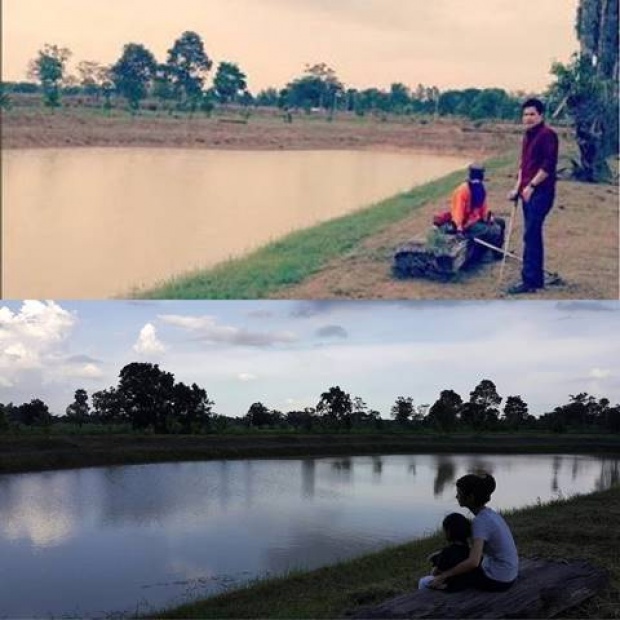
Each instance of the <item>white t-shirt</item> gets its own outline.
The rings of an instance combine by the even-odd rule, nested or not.
[[[517,578],[518,570],[518,554],[511,531],[502,517],[491,508],[485,507],[475,516],[472,522],[472,537],[484,540],[482,567],[485,574],[492,579],[504,582],[510,582]]]

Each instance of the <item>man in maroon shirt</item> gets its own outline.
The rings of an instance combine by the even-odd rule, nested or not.
[[[522,118],[525,129],[523,140],[520,167],[516,186],[508,197],[513,200],[520,196],[523,202],[524,228],[523,240],[524,244],[522,278],[522,282],[507,291],[511,294],[531,293],[544,287],[544,278],[543,265],[544,261],[543,226],[545,218],[553,206],[555,195],[556,173],[558,157],[558,138],[556,133],[544,123],[544,105],[539,99],[529,99],[522,104]]]

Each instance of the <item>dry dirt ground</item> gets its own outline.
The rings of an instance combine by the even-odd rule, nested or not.
[[[273,112],[255,114],[245,124],[238,115],[230,114],[207,118],[200,116],[177,118],[167,115],[142,114],[133,118],[115,111],[111,116],[87,110],[61,110],[53,113],[35,108],[18,107],[2,112],[2,148],[72,147],[83,146],[133,146],[235,149],[349,149],[382,146],[392,148],[417,148],[448,153],[467,153],[473,156],[483,156],[509,148],[518,142],[519,126],[511,124],[499,126],[489,124],[476,127],[467,122],[444,121],[430,122],[426,119],[396,120],[360,119],[353,116],[342,116],[330,123],[319,116],[295,116],[292,123],[286,123],[280,114]]]
[[[369,238],[348,255],[332,262],[314,276],[300,285],[281,291],[276,297],[293,299],[342,298],[404,299],[484,299],[505,297],[508,285],[520,282],[520,263],[513,259],[507,260],[501,284],[499,280],[500,261],[484,263],[459,275],[455,282],[444,283],[418,279],[396,280],[391,274],[392,257],[395,247],[411,238],[424,237],[430,225],[433,214],[448,208],[448,198],[427,204],[402,221]],[[545,222],[545,270],[559,274],[564,283],[560,285],[551,285],[536,293],[518,296],[534,299],[618,299],[619,283],[618,185],[592,185],[568,181],[559,181],[555,205]],[[508,221],[512,207],[506,196],[514,181],[514,174],[506,169],[489,178],[487,185],[491,210]],[[522,213],[520,207],[515,214],[510,249],[520,257],[522,252]]]
[[[184,118],[143,114],[135,118],[116,112],[109,116],[83,109],[64,109],[53,114],[36,108],[17,107],[2,113],[2,148],[21,148],[97,146],[121,147],[128,146],[236,149],[316,149],[411,148],[453,154],[466,154],[475,160],[519,147],[522,129],[516,124],[496,124],[421,119],[387,120],[340,117],[329,123],[323,118],[299,116],[288,124],[275,112],[256,114],[243,124],[238,115]],[[395,280],[391,275],[392,254],[397,246],[411,238],[426,235],[433,213],[447,209],[447,197],[413,212],[409,217],[367,240],[346,256],[334,261],[300,285],[283,290],[275,296],[281,298],[485,299],[501,297],[507,285],[519,281],[520,263],[508,258],[502,286],[498,286],[499,262],[493,262],[461,275],[456,282],[442,283],[420,280]],[[546,269],[559,274],[566,283],[526,296],[538,299],[619,299],[618,184],[591,185],[564,180],[559,182],[556,203],[545,224]],[[487,184],[491,208],[497,215],[509,218],[511,207],[505,196],[513,183],[514,171],[508,168],[489,176]],[[522,213],[516,214],[510,250],[521,255]],[[570,150],[570,131],[564,128],[560,132],[563,156]]]

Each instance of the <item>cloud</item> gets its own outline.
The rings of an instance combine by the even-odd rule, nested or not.
[[[67,363],[77,364],[81,363],[86,364],[99,364],[101,360],[96,359],[89,356],[81,354],[76,354],[78,355],[73,355],[65,359]]]
[[[157,337],[156,330],[153,324],[147,322],[141,330],[139,334],[138,339],[132,348],[135,351],[141,355],[158,355],[164,352],[166,348]]]
[[[13,312],[6,306],[0,307],[0,373],[4,378],[4,384],[15,385],[19,380],[19,376],[24,372],[46,368],[49,364],[57,362],[56,349],[63,346],[77,321],[76,317],[52,301],[43,302],[26,299],[18,311]]]
[[[238,374],[238,379],[241,381],[245,382],[252,381],[257,379],[257,376],[251,373],[247,373],[243,372]]]
[[[611,371],[608,369],[593,368],[589,371],[588,376],[589,378],[598,379],[605,379],[611,377]]]
[[[167,324],[195,333],[199,339],[213,343],[221,343],[234,345],[263,347],[281,343],[289,343],[297,341],[297,337],[291,331],[271,332],[253,332],[246,329],[231,326],[219,325],[213,316],[158,315],[159,320]]]
[[[328,325],[318,329],[316,332],[316,336],[320,338],[341,338],[345,339],[348,338],[348,333],[342,326],[336,325]]]

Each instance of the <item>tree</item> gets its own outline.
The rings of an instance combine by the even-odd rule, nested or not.
[[[178,381],[173,387],[172,402],[172,413],[173,421],[184,433],[192,433],[197,432],[209,426],[212,407],[214,403],[209,399],[205,390],[201,388],[195,383],[190,386]]]
[[[305,75],[288,84],[286,90],[286,106],[302,108],[308,111],[312,108],[318,108],[335,111],[338,96],[343,90],[343,86],[336,76],[335,71],[323,63],[310,66],[306,64]]]
[[[498,407],[502,400],[502,397],[498,395],[495,384],[491,380],[483,379],[470,394],[470,400],[463,408],[461,412],[461,421],[471,426],[476,429],[488,428],[493,426],[497,421],[499,412]]]
[[[314,425],[314,421],[316,418],[316,409],[307,406],[303,411],[289,411],[285,416],[285,422],[289,425],[296,429],[302,429],[306,431],[310,431]]]
[[[319,107],[327,109],[335,110],[336,106],[337,97],[343,90],[343,85],[338,78],[334,70],[325,63],[319,63],[314,65],[306,65],[305,73],[312,78],[318,79],[322,85],[319,102]]]
[[[350,395],[344,392],[339,386],[329,388],[331,389],[321,394],[321,398],[316,407],[317,412],[321,413],[327,420],[332,425],[344,424],[346,427],[350,427],[351,422],[352,404]]]
[[[116,89],[128,102],[131,112],[135,113],[139,109],[140,103],[147,95],[149,85],[154,77],[157,64],[152,53],[141,44],[129,43],[124,46],[122,56],[111,68],[111,77]]]
[[[174,375],[168,372],[162,371],[157,364],[133,362],[127,365],[121,370],[119,377],[118,394],[123,412],[128,416],[133,428],[143,430],[151,427],[157,432],[169,432],[172,419]]]
[[[409,89],[403,83],[392,83],[390,89],[390,93],[389,97],[391,110],[398,113],[403,113],[408,107],[411,101]]]
[[[463,403],[461,396],[452,390],[443,390],[438,399],[431,407],[428,414],[428,421],[443,431],[448,431],[453,429],[457,423],[457,419]]]
[[[39,51],[37,58],[31,61],[28,72],[29,78],[39,81],[42,87],[45,105],[51,108],[55,108],[60,106],[61,94],[61,85],[65,74],[66,64],[72,53],[68,48],[60,47],[56,45],[45,44],[42,50]]]
[[[11,102],[8,90],[6,86],[3,82],[0,82],[0,109],[5,110],[9,109],[11,106]]]
[[[166,108],[169,101],[173,101],[175,97],[172,72],[170,67],[166,64],[159,64],[155,69],[153,80],[153,86],[152,95],[161,101],[162,107]],[[170,108],[168,112],[172,112]]]
[[[273,88],[269,88],[259,91],[255,98],[255,102],[257,106],[262,106],[275,107],[278,105],[278,101],[279,97],[277,89]]]
[[[268,408],[262,402],[256,402],[251,405],[246,415],[246,419],[249,425],[252,426],[262,427],[270,424],[272,419]]]
[[[103,87],[103,83],[107,77],[107,68],[99,63],[92,61],[81,61],[77,66],[78,82],[84,94],[95,97],[97,100],[102,93]]]
[[[399,396],[391,408],[391,415],[399,425],[405,425],[414,414],[413,398],[409,397]]]
[[[122,406],[120,396],[114,387],[109,387],[111,388],[92,393],[92,416],[103,423],[111,423],[122,422],[126,420]]]
[[[522,400],[521,396],[508,396],[505,403],[503,411],[503,418],[508,426],[514,429],[517,429],[525,424],[528,418],[528,405]]]
[[[236,64],[228,62],[221,62],[217,68],[213,83],[215,93],[218,100],[224,104],[234,102],[244,93],[247,92],[246,76],[239,68]]]
[[[88,420],[89,414],[88,393],[83,389],[79,389],[75,391],[74,402],[69,405],[66,410],[66,414],[69,421],[77,423],[79,428]]]
[[[196,32],[186,31],[174,42],[173,47],[169,50],[166,64],[170,74],[172,87],[175,98],[181,107],[188,107],[193,113],[200,103],[205,76],[212,66],[212,62],[206,54],[202,38]]]
[[[51,422],[51,417],[48,406],[41,399],[32,399],[29,403],[25,403],[18,407],[18,418],[21,423],[27,426],[48,426]]]
[[[618,31],[619,9],[619,0],[580,0],[577,12],[576,31],[580,44],[580,52],[574,55],[569,65],[554,63],[550,72],[556,77],[556,82],[551,86],[550,93],[561,98],[574,122],[576,137],[580,152],[580,163],[573,162],[573,175],[577,178],[591,182],[610,179],[610,170],[605,158],[618,153],[619,103],[618,81],[620,76],[619,67],[619,35]]]

